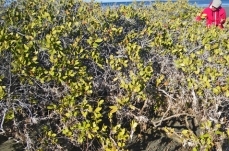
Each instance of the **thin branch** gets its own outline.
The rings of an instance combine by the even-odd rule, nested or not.
[[[110,133],[109,137],[114,144],[117,149],[119,150],[119,148],[117,144],[113,138],[112,138]]]
[[[160,121],[157,122],[160,122],[156,125],[161,125],[161,123],[162,123],[164,118],[167,114],[169,111],[171,107],[171,104],[169,104],[169,106],[165,113],[163,115]],[[156,127],[157,127],[155,124],[153,125]]]
[[[165,95],[174,100],[177,100],[174,98],[165,91],[166,90],[159,89],[159,91],[163,92]]]
[[[190,54],[195,51],[204,47],[204,45],[200,45],[196,47],[189,51],[188,50],[188,54]],[[212,44],[218,41],[216,40],[209,42],[209,44]]]
[[[3,124],[4,122],[7,109],[5,108],[4,107],[2,120],[1,122],[0,129],[2,132],[0,133],[4,133],[5,132],[3,128]]]
[[[157,121],[151,120],[151,123],[155,126],[153,127],[157,127],[160,126],[163,121],[166,121],[171,119],[174,118],[182,116],[185,116],[196,117],[193,115],[185,113],[180,113],[182,114],[177,114],[164,118],[161,119]]]

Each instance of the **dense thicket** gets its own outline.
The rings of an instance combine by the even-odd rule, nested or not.
[[[0,90],[0,126],[1,134],[14,138],[24,143],[27,150],[62,150],[79,147],[83,150],[104,150],[108,151],[121,150],[127,150],[131,143],[139,139],[150,131],[151,135],[165,134],[180,143],[186,148],[190,147],[194,150],[208,150],[220,148],[223,142],[228,136],[228,113],[227,109],[229,104],[229,57],[228,30],[229,26],[226,22],[225,29],[221,30],[215,27],[206,28],[204,22],[194,22],[195,16],[200,12],[200,8],[191,5],[186,1],[182,0],[175,2],[155,2],[148,6],[138,3],[134,3],[128,6],[110,7],[102,7],[97,3],[92,2],[88,3],[76,0],[19,0],[0,10],[0,79],[1,83]],[[175,129],[175,125],[180,125],[182,129]]]

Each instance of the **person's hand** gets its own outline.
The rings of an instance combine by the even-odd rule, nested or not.
[[[220,23],[222,24],[225,23],[225,19],[221,19]]]
[[[201,17],[203,19],[207,17],[207,14],[203,14],[205,13],[201,14],[200,18]]]

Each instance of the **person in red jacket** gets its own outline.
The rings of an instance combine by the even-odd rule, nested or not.
[[[206,23],[207,27],[214,26],[221,27],[219,28],[224,28],[223,24],[225,23],[226,19],[226,12],[224,8],[222,7],[221,6],[222,3],[221,0],[213,0],[208,7],[203,10],[196,18],[197,21],[200,21],[202,19],[206,19]]]

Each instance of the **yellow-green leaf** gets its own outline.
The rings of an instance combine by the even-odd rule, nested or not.
[[[117,106],[110,106],[109,108],[111,109],[110,114],[112,114],[116,112],[117,112],[118,108]]]
[[[103,41],[103,39],[99,38],[94,41],[97,43],[99,43]]]

